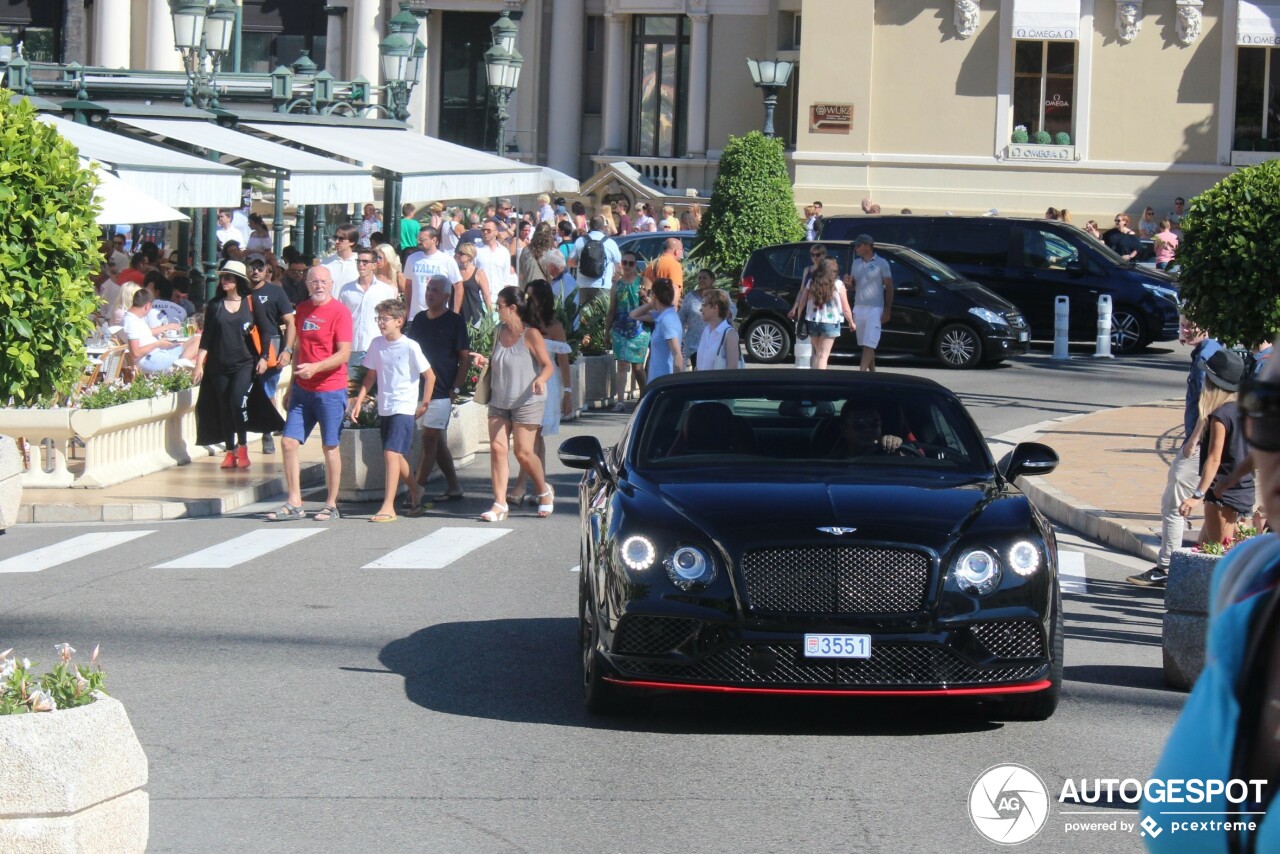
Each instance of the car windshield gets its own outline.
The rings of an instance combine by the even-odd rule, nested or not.
[[[635,424],[634,460],[642,468],[667,469],[715,467],[794,469],[799,467],[838,474],[861,472],[891,476],[905,472],[984,476],[990,473],[990,459],[982,439],[958,401],[946,392],[918,386],[859,388],[794,384],[725,383],[668,388],[655,393],[643,410],[642,422]]]
[[[899,257],[908,259],[922,275],[926,276],[934,282],[946,286],[959,283],[964,281],[956,272],[935,259],[914,250],[904,248],[898,252]]]

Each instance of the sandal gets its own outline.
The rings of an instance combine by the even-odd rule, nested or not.
[[[547,490],[537,496],[537,514],[539,518],[547,518],[553,514],[555,497],[553,489],[548,485]]]
[[[306,514],[302,507],[293,505],[286,502],[279,509],[267,513],[264,518],[268,521],[272,522],[297,520],[306,518]]]
[[[434,497],[434,502],[450,502],[463,500],[466,495],[462,492],[453,493],[447,492]]]
[[[494,502],[490,510],[483,513],[479,516],[480,521],[489,522],[497,522],[506,520],[508,516],[509,510],[508,505]]]
[[[399,517],[394,514],[377,514],[370,517],[369,521],[373,523],[388,523],[396,521]]]
[[[314,514],[312,518],[316,521],[320,521],[324,522],[341,518],[341,515],[337,507],[333,505],[325,505],[322,509]]]

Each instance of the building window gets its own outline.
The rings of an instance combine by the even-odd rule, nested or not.
[[[324,3],[316,0],[304,0],[287,4],[269,0],[245,0],[239,14],[240,38],[238,55],[224,59],[223,66],[225,70],[268,74],[278,66],[291,66],[306,51],[319,70],[326,69],[327,19],[323,11]]]
[[[1239,47],[1237,51],[1237,68],[1233,151],[1280,151],[1280,48],[1254,47]]]
[[[64,3],[45,0],[5,0],[0,5],[0,45],[11,46],[16,50],[17,45],[22,44],[25,59],[32,62],[56,62],[61,61]]]
[[[688,18],[684,16],[636,16],[633,33],[631,152],[638,157],[679,157],[685,154],[686,144],[684,114],[688,87],[689,33]]]
[[[1014,42],[1015,53],[1013,103],[1015,126],[1025,126],[1031,135],[1042,130],[1054,135],[1066,132],[1074,143],[1073,111],[1076,57],[1076,43],[1064,41],[1019,41]]]

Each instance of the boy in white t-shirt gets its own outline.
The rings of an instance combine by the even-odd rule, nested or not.
[[[407,515],[418,516],[430,506],[421,503],[423,489],[411,475],[408,461],[416,431],[416,422],[426,411],[435,380],[430,364],[417,343],[402,333],[407,311],[404,303],[398,299],[380,301],[376,308],[376,321],[383,334],[371,341],[362,364],[367,370],[358,394],[350,403],[350,416],[354,420],[376,379],[377,385],[377,404],[386,470],[386,487],[383,504],[370,522],[391,522],[397,519],[394,504],[396,494],[402,480],[409,488],[410,507]]]

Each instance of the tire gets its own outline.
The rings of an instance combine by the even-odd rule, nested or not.
[[[934,354],[944,367],[955,369],[971,369],[980,364],[983,358],[983,346],[981,338],[973,328],[963,323],[949,323],[940,330],[935,341]]]
[[[1125,354],[1138,351],[1146,347],[1149,342],[1141,317],[1131,309],[1122,306],[1113,311],[1112,320],[1111,347],[1114,354]]]
[[[784,361],[790,356],[792,345],[792,334],[781,319],[769,316],[752,322],[748,327],[744,336],[747,354],[755,361],[768,364],[776,364]]]
[[[1061,593],[1056,591],[1054,601],[1054,615],[1051,623],[1052,637],[1051,642],[1052,660],[1049,679],[1052,687],[1034,694],[1022,695],[1003,701],[1002,708],[998,709],[1000,719],[1016,721],[1044,721],[1053,715],[1058,704],[1063,676],[1063,662],[1064,638]]]
[[[587,711],[594,715],[617,714],[620,710],[620,692],[615,686],[605,680],[598,651],[599,639],[598,619],[588,593],[587,583],[580,581],[579,612],[579,641],[582,657],[583,700]]]

